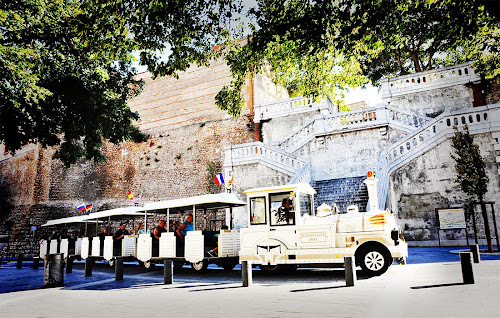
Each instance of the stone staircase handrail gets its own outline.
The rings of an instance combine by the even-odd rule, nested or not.
[[[310,184],[312,180],[311,177],[310,166],[310,162],[307,162],[294,176],[288,183],[289,184],[306,183]]]
[[[386,79],[381,82],[382,86],[382,99],[384,103],[390,103],[392,98],[398,96],[412,93],[416,93],[429,90],[469,83],[477,83],[481,80],[480,75],[476,74],[472,66],[473,61],[453,66],[437,69],[411,74],[396,77],[390,79]]]
[[[365,129],[378,126],[388,125],[410,132],[423,125],[431,119],[431,118],[413,112],[391,107],[380,105],[380,106],[333,114],[326,116],[317,117],[304,124],[302,128],[286,137],[283,141],[278,144],[279,148],[291,153],[295,152],[312,139],[317,136],[361,129]]]
[[[454,133],[453,126],[455,125],[461,127],[467,123],[470,133],[475,134],[500,131],[500,103],[490,105],[448,112],[443,113],[417,130],[404,137],[381,152],[377,170],[377,177],[379,180],[379,206],[384,208],[386,200],[389,183],[389,178],[392,172],[406,163],[451,137]]]
[[[258,104],[254,106],[254,122],[257,123],[263,120],[290,115],[293,114],[318,110],[325,114],[334,112],[336,110],[333,103],[329,97],[319,102],[315,102],[313,97],[294,97],[264,104]]]
[[[229,167],[237,165],[241,165],[255,163],[259,162],[293,177],[306,163],[306,161],[284,151],[260,142],[252,142],[243,144],[224,147],[225,155],[224,166]]]

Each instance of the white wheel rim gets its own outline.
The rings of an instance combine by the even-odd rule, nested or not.
[[[367,268],[373,271],[377,271],[381,269],[384,265],[385,261],[383,255],[380,253],[376,251],[370,251],[365,257],[365,258],[364,262]]]
[[[193,268],[196,270],[198,270],[202,269],[203,265],[203,262],[202,261],[197,263],[191,263],[193,264]]]

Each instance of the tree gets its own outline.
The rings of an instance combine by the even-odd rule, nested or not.
[[[455,133],[452,139],[452,145],[456,155],[451,155],[455,162],[455,168],[457,175],[455,180],[460,186],[463,192],[470,196],[475,196],[480,203],[485,227],[485,232],[489,251],[493,253],[493,249],[486,207],[484,200],[484,196],[487,192],[487,187],[489,180],[486,174],[484,161],[480,154],[479,146],[475,144],[473,138],[470,134],[466,124],[462,133],[455,125],[454,127]]]
[[[13,0],[0,2],[0,142],[4,143],[8,151],[14,152],[27,143],[39,142],[42,146],[58,146],[57,155],[67,166],[76,162],[81,156],[98,161],[105,160],[99,149],[103,138],[115,143],[138,136],[139,140],[143,137],[132,124],[140,118],[128,108],[127,101],[141,91],[142,82],[134,79],[136,71],[132,66],[134,59],[132,53],[139,51],[141,64],[147,65],[153,76],[176,75],[178,71],[183,71],[192,63],[205,64],[222,52],[213,49],[216,44],[224,44],[229,37],[227,27],[232,19],[232,13],[238,11],[238,1],[214,0],[195,0],[191,1],[167,0]],[[167,59],[162,58],[165,51],[170,52]]]
[[[270,62],[272,71],[276,71],[278,82],[283,82],[282,74],[287,77],[287,73],[279,71],[300,64],[302,72],[306,72],[311,57],[334,56],[346,61],[355,60],[364,76],[377,86],[381,78],[423,71],[464,61],[477,60],[476,65],[488,79],[499,78],[500,61],[498,28],[498,20],[493,20],[485,10],[481,1],[456,0],[341,0],[335,1],[323,0],[313,1],[291,0],[261,0],[249,11],[256,23],[247,44],[240,48],[234,48],[227,59],[232,71],[234,80],[230,86],[224,87],[217,97],[217,105],[233,114],[238,114],[242,102],[239,93],[246,74],[260,71],[264,61]],[[316,88],[303,84],[304,94],[323,95]],[[324,80],[323,73],[317,73],[312,84]],[[304,75],[304,84],[311,79]],[[284,46],[287,50],[280,50],[280,46]]]
[[[207,65],[212,59],[224,56],[233,74],[232,84],[222,88],[216,97],[216,105],[237,117],[243,104],[241,89],[247,76],[271,68],[275,82],[286,86],[292,95],[311,95],[317,97],[336,94],[344,88],[365,84],[368,78],[374,85],[381,78],[438,67],[465,60],[477,60],[476,66],[488,78],[500,78],[500,52],[499,19],[492,20],[480,0],[316,0],[257,0],[253,7],[248,8],[239,0],[13,0],[0,3],[0,139],[12,152],[29,142],[39,142],[44,146],[60,146],[57,155],[69,166],[81,156],[96,160],[104,160],[99,150],[103,138],[116,143],[139,134],[132,124],[139,117],[126,106],[126,101],[140,92],[141,82],[134,79],[133,52],[140,52],[140,64],[146,65],[153,76],[176,76],[192,64]],[[242,26],[244,14],[250,22]]]
[[[73,164],[82,156],[99,161],[104,159],[99,149],[104,137],[115,143],[131,137],[137,130],[131,123],[139,118],[137,113],[132,113],[126,101],[140,92],[141,82],[134,79],[135,71],[131,66],[133,61],[130,53],[135,46],[129,37],[125,21],[115,17],[112,24],[103,24],[103,17],[99,14],[100,8],[79,1],[18,0],[1,2],[0,8],[0,138],[7,150],[13,152],[28,143],[38,142],[44,146],[59,146],[55,156],[68,165]]]

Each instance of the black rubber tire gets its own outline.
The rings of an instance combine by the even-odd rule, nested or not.
[[[221,266],[224,270],[225,271],[232,271],[237,264],[237,262],[231,261],[225,261],[223,262],[222,262]]]
[[[364,274],[371,276],[378,276],[386,272],[389,267],[392,263],[392,258],[389,251],[385,248],[381,246],[377,245],[368,245],[370,246],[363,247],[356,256],[356,262],[361,268]]]
[[[268,275],[272,275],[281,273],[282,269],[282,266],[278,265],[259,265],[259,267],[262,273]]]

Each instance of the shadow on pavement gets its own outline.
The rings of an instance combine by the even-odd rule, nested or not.
[[[419,286],[409,287],[412,289],[420,289],[435,288],[442,287],[459,286],[464,285],[464,283],[445,283],[445,284],[427,285],[423,286]]]

